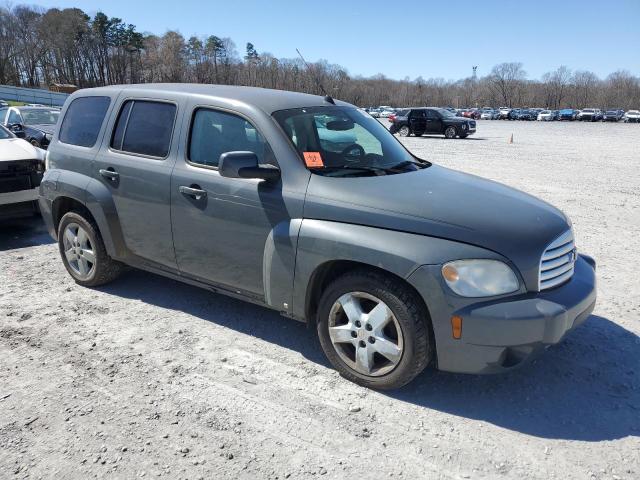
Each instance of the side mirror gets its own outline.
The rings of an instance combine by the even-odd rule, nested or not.
[[[225,152],[220,156],[219,163],[219,171],[221,176],[229,178],[242,178],[249,179],[254,178],[266,180],[276,180],[280,178],[280,169],[271,165],[259,165],[257,156],[254,152],[246,151]]]
[[[13,133],[18,137],[20,138],[24,138],[25,137],[25,133],[23,125],[19,123],[14,123],[9,126],[9,130]]]

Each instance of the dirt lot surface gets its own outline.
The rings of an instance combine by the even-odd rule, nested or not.
[[[533,364],[503,376],[463,376],[427,371],[399,392],[372,392],[343,380],[328,366],[312,331],[273,312],[135,270],[109,286],[94,290],[78,287],[65,272],[55,247],[37,220],[0,226],[0,478],[293,478],[381,478],[640,479],[640,233],[640,125],[482,121],[474,138],[449,141],[436,136],[403,139],[415,154],[446,166],[498,180],[536,195],[559,206],[573,219],[579,249],[598,259],[599,299],[594,315],[565,341],[551,348]]]

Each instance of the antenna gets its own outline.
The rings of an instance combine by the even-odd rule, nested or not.
[[[296,51],[304,63],[308,71],[312,73],[315,81],[323,94],[325,95],[325,99],[328,103],[335,104],[335,103],[332,97],[328,95],[326,91],[321,83],[319,79],[313,72],[309,65],[299,50],[296,47]]]

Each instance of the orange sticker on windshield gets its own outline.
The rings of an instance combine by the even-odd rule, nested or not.
[[[311,168],[315,168],[324,167],[324,166],[320,152],[303,152],[304,160],[307,167]]]

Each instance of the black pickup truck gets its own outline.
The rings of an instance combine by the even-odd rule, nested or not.
[[[447,138],[452,139],[457,137],[464,138],[476,132],[476,121],[468,118],[458,117],[448,110],[440,108],[421,107],[419,108],[409,108],[400,110],[396,115],[389,118],[391,123],[390,130],[393,134],[397,133],[401,136],[408,136],[412,134],[416,136],[420,136],[424,134],[442,134]]]

